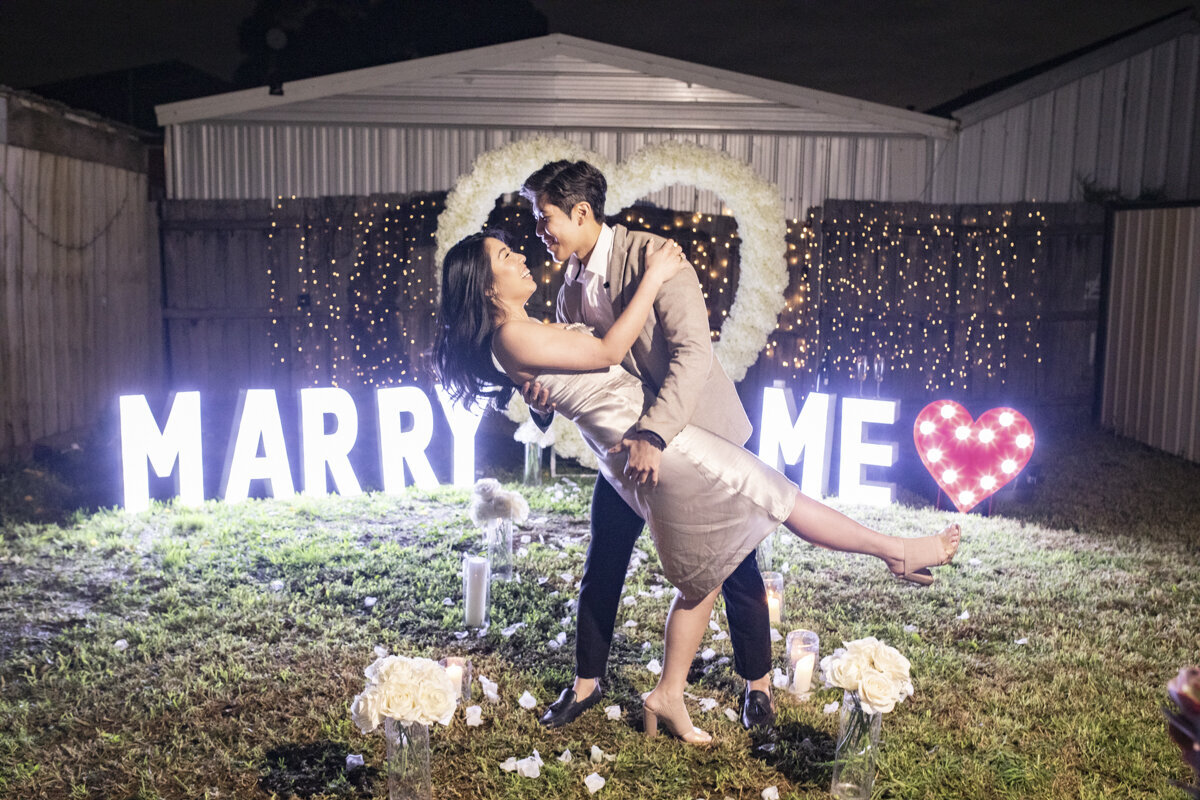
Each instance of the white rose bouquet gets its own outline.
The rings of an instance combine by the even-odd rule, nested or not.
[[[910,674],[910,662],[897,650],[870,636],[849,642],[843,642],[844,646],[820,661],[820,672],[826,688],[837,687],[856,693],[866,714],[890,712],[900,702],[915,693]]]
[[[364,734],[375,730],[383,719],[388,718],[407,725],[414,723],[429,725],[435,722],[448,726],[456,708],[458,689],[441,665],[429,659],[389,655],[379,658],[365,669],[367,684],[363,692],[355,697],[351,705],[351,716],[353,721]]]

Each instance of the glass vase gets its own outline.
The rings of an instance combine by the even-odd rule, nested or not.
[[[527,485],[541,485],[542,481],[542,448],[533,442],[528,442],[525,446],[525,454],[523,483]]]
[[[491,580],[510,581],[514,576],[513,551],[513,519],[494,518],[486,521],[483,530],[488,559],[490,563]]]
[[[386,750],[388,793],[389,800],[431,800],[430,749],[428,726],[420,723],[404,723],[385,717],[384,726]]]
[[[841,800],[866,800],[870,797],[876,772],[876,761],[880,738],[882,713],[867,713],[863,708],[857,692],[845,691],[842,704],[831,788],[832,796]]]

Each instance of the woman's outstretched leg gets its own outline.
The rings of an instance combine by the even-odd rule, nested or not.
[[[960,544],[961,530],[957,524],[953,524],[934,536],[911,538],[889,536],[870,529],[841,513],[797,491],[792,512],[784,523],[788,529],[810,543],[833,550],[876,556],[884,561],[894,575],[925,584],[933,581],[927,567],[949,564]]]
[[[699,601],[688,601],[681,593],[677,592],[667,617],[665,632],[665,651],[663,669],[657,685],[646,698],[644,704],[646,731],[647,735],[655,735],[659,721],[673,733],[689,743],[700,744],[711,741],[711,736],[693,726],[684,703],[684,692],[690,667],[708,624],[715,599],[719,591],[719,586]]]

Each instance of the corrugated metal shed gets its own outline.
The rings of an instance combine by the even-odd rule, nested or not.
[[[1033,69],[1022,79],[1003,88],[988,87],[963,101],[932,110],[949,114],[961,123],[961,131],[935,167],[934,202],[951,203],[1038,201],[1067,202],[1083,200],[1085,183],[1101,193],[1117,193],[1131,199],[1148,194],[1175,200],[1200,196],[1200,26],[1192,12],[1185,10]]]
[[[697,142],[740,158],[781,188],[789,216],[799,217],[828,197],[891,200],[921,200],[929,191],[932,165],[955,129],[949,120],[563,35],[553,35],[284,84],[284,96],[271,96],[265,87],[160,106],[157,118],[167,129],[168,194],[172,199],[267,198],[448,190],[481,153],[514,140],[541,134],[575,140],[614,161],[666,138]],[[719,211],[719,199],[689,187],[665,191],[652,199],[670,207]]]

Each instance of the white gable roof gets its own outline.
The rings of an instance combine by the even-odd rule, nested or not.
[[[956,123],[942,118],[560,34],[541,37],[285,83],[283,96],[272,95],[263,87],[157,106],[158,123],[165,126],[202,121],[411,125],[534,127],[586,127],[647,130],[832,132],[919,136],[947,139],[953,135]]]

